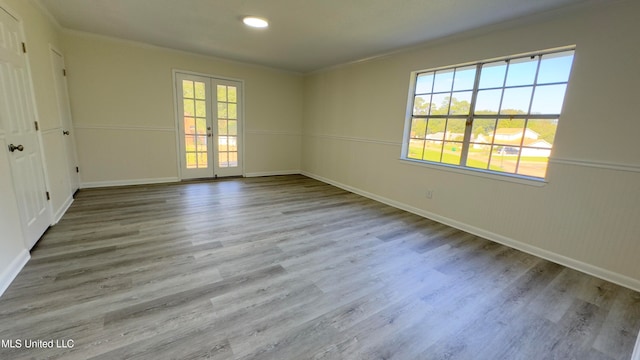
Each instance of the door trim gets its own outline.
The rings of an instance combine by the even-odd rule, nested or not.
[[[243,116],[241,130],[241,135],[243,140],[240,145],[240,155],[242,159],[242,177],[246,177],[245,155],[246,125],[245,98],[245,80],[226,76],[222,76],[213,74],[203,73],[173,68],[172,71],[172,84],[173,94],[174,116],[175,121],[174,126],[176,145],[176,169],[179,179],[183,181],[183,177],[181,167],[181,157],[179,121],[181,117],[179,113],[178,100],[177,75],[178,73],[186,75],[198,76],[219,79],[218,80],[240,82],[242,89],[240,96],[240,110]]]

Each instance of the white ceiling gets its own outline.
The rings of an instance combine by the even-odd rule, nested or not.
[[[487,25],[566,6],[590,0],[39,0],[64,28],[131,40],[165,47],[252,63],[298,72],[307,72],[392,51],[404,47]],[[251,29],[244,26],[240,19],[246,15],[253,15],[269,18],[269,29]]]

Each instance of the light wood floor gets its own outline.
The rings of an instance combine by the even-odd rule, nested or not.
[[[629,359],[640,327],[640,294],[613,284],[301,176],[284,176],[164,185],[82,190],[62,221],[46,233],[32,253],[32,258],[0,300],[0,339],[74,340],[73,349],[0,349],[0,359],[41,358],[96,359],[418,359]]]

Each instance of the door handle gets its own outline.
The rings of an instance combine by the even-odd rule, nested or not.
[[[70,132],[68,131],[63,130],[63,135],[70,135]]]
[[[24,149],[23,145],[20,145],[16,146],[12,144],[11,143],[8,147],[10,152],[14,152],[16,150],[21,151],[25,150]]]

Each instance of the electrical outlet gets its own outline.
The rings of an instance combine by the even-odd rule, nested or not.
[[[429,189],[427,189],[425,195],[427,199],[432,199],[433,197],[433,190]]]

